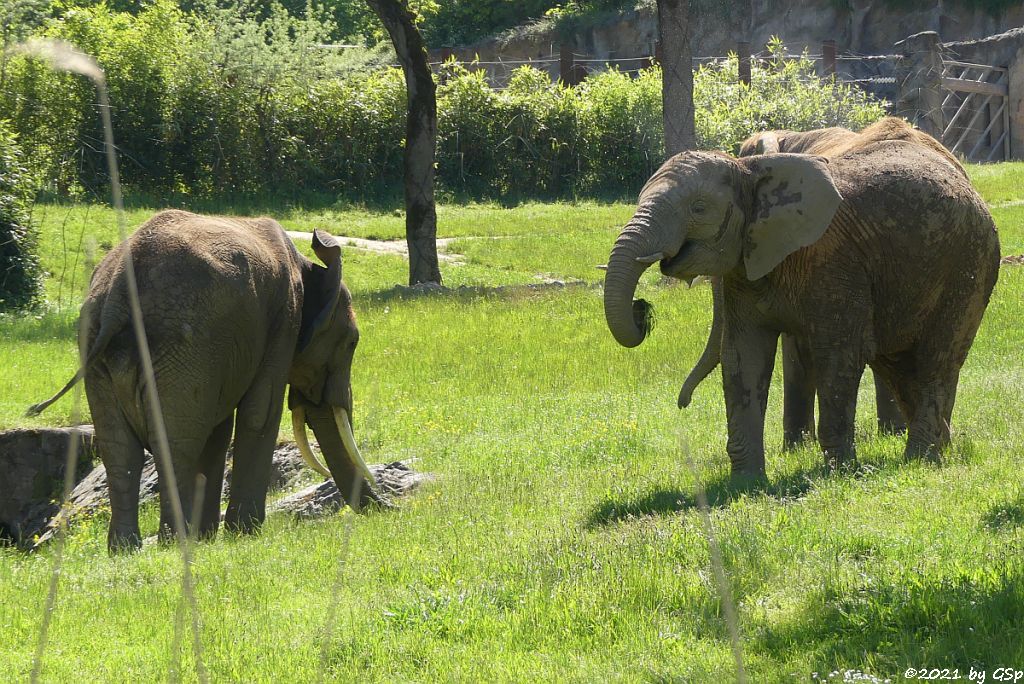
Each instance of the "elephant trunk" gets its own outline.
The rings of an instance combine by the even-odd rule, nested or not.
[[[648,218],[638,214],[622,231],[616,241],[608,261],[604,291],[604,306],[607,324],[617,342],[626,347],[635,347],[643,341],[653,325],[653,309],[646,300],[632,300],[639,280],[649,266],[665,257],[675,255],[683,241],[678,239],[678,244],[670,245],[657,232],[651,230]]]
[[[384,503],[376,491],[377,483],[372,473],[364,462],[354,439],[349,414],[347,409],[326,405],[308,406],[305,410],[305,419],[314,432],[327,465],[343,498],[349,506],[358,511],[368,502]],[[300,431],[296,425],[296,439],[301,443],[305,439],[298,436]]]
[[[713,316],[712,325],[706,345],[700,358],[685,380],[678,398],[678,408],[685,408],[690,404],[694,390],[719,364],[721,360],[721,351],[724,298],[721,276],[710,277],[713,296]]]

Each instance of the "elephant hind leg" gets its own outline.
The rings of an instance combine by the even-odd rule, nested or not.
[[[878,430],[880,434],[895,435],[904,433],[908,428],[900,407],[900,403],[886,381],[876,372],[873,372],[876,400],[876,411]]]
[[[109,424],[101,424],[97,420],[96,429],[97,445],[105,466],[111,505],[111,518],[108,530],[108,551],[112,553],[135,550],[141,547],[141,537],[138,512],[140,484],[145,455],[142,445],[124,422],[124,428],[112,430]]]
[[[783,334],[782,339],[783,379],[784,396],[783,411],[784,449],[789,450],[795,448],[806,439],[813,439],[815,435],[814,419],[815,415],[815,381],[810,351],[807,344],[788,334]]]
[[[185,524],[185,535],[190,532],[196,498],[196,479],[199,472],[198,465],[201,453],[206,440],[202,438],[189,438],[169,440],[171,462],[174,471],[175,489]],[[164,470],[161,457],[157,456],[155,459],[159,475],[160,497],[160,513],[159,538],[165,542],[173,540],[177,533],[171,488],[169,484],[169,474]]]
[[[93,419],[97,446],[106,471],[111,510],[111,517],[108,530],[108,552],[113,553],[136,550],[142,546],[138,515],[140,482],[145,458],[144,446],[116,401],[110,399],[115,396],[113,386],[107,374],[92,372],[87,375],[86,390]]]
[[[854,441],[854,432],[857,396],[861,377],[863,373],[863,362],[854,354],[843,355],[823,350],[816,353],[815,362],[818,384],[819,423],[817,436],[824,452],[826,469],[831,470],[853,468],[856,464],[856,455]]]
[[[920,383],[920,397],[917,412],[910,424],[905,456],[909,458],[924,458],[938,462],[942,450],[951,442],[950,423],[958,381],[958,371],[949,376]]]
[[[234,414],[212,430],[200,457],[199,471],[205,478],[205,487],[202,493],[201,513],[198,521],[192,521],[198,525],[199,536],[206,538],[215,536],[220,522],[220,509],[227,449],[229,445],[234,424]]]

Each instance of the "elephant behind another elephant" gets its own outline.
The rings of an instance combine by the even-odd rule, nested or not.
[[[620,345],[640,345],[650,328],[651,311],[645,300],[632,301],[640,275],[656,261],[665,275],[690,280],[700,275],[721,277],[721,358],[728,425],[728,451],[734,474],[764,477],[764,417],[779,335],[785,333],[805,343],[814,369],[820,414],[818,437],[830,467],[854,463],[854,421],[858,384],[867,364],[893,389],[908,426],[907,456],[936,456],[950,440],[950,424],[959,376],[998,276],[999,242],[991,215],[958,164],[945,152],[913,139],[860,138],[827,159],[802,154],[773,154],[740,158],[701,152],[686,152],[669,159],[644,186],[633,218],[619,235],[609,259],[605,283],[605,312],[609,328]]]
[[[760,132],[751,136],[740,145],[740,157],[766,154],[789,153],[813,154],[827,157],[840,156],[849,150],[872,141],[901,140],[922,145],[942,155],[966,179],[967,174],[957,159],[932,137],[912,127],[902,119],[887,116],[857,133],[845,128],[833,127],[801,132],[782,130]],[[791,448],[815,434],[814,421],[815,378],[807,344],[786,333],[782,337],[783,381],[783,432],[784,448]],[[721,339],[721,279],[713,276],[710,280],[713,291],[713,322],[705,348],[694,367],[685,380],[678,396],[679,408],[688,407],[696,388],[720,363]],[[874,379],[878,428],[881,433],[900,433],[907,428],[895,397],[883,380],[876,374]]]

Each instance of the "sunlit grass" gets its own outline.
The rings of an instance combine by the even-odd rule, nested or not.
[[[855,669],[896,680],[907,666],[994,668],[1024,662],[1024,484],[1024,353],[1019,330],[1024,314],[1024,268],[1005,266],[962,377],[954,419],[955,443],[941,466],[903,462],[901,439],[875,436],[871,377],[864,376],[857,415],[859,474],[827,476],[814,446],[781,453],[781,374],[774,378],[767,419],[769,485],[764,490],[740,491],[728,481],[724,410],[718,373],[701,386],[685,412],[674,406],[679,385],[703,345],[710,321],[709,289],[666,285],[652,272],[640,286],[657,311],[659,324],[642,347],[624,350],[606,333],[597,270],[631,207],[625,205],[465,208],[464,223],[441,236],[518,235],[500,240],[457,240],[453,247],[468,263],[442,267],[446,284],[460,289],[428,296],[394,288],[407,277],[404,260],[345,248],[345,277],[354,293],[362,336],[353,377],[356,434],[370,462],[416,458],[415,466],[439,478],[393,513],[300,522],[273,514],[261,535],[199,544],[194,562],[205,660],[215,681],[309,681],[316,678],[325,623],[333,622],[327,678],[336,681],[733,681],[734,667],[703,528],[694,503],[694,478],[680,449],[686,443],[706,489],[740,620],[751,682],[808,681],[812,672]],[[104,513],[73,530],[44,669],[44,681],[146,681],[166,678],[180,583],[180,557],[173,549],[150,545],[132,557],[107,558]],[[26,406],[57,390],[75,369],[73,299],[59,312],[0,322],[0,427],[67,423],[71,412],[66,398],[33,422],[19,417]],[[0,551],[0,681],[27,678],[48,578],[50,555]],[[326,615],[345,520],[354,530],[336,615]],[[996,211],[1004,245],[1021,238],[1012,214]],[[587,281],[579,286],[529,288],[540,276]],[[296,229],[318,225],[315,217],[284,217]],[[147,508],[143,534],[156,532],[155,509]],[[385,235],[370,224],[346,234]],[[43,253],[50,272],[59,252]]]

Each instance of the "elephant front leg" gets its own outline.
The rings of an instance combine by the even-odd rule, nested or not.
[[[734,477],[765,478],[764,423],[769,387],[775,359],[778,336],[777,332],[727,321],[722,358],[723,380],[728,426],[727,449]]]
[[[791,335],[784,335],[782,344],[784,397],[783,408],[784,449],[793,449],[805,440],[815,436],[814,422],[815,406],[815,381],[810,351],[806,343]]]
[[[283,409],[283,383],[279,389],[259,387],[244,398],[237,410],[230,495],[224,521],[226,529],[246,533],[255,532],[264,522],[266,497],[270,479],[274,448]]]

